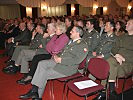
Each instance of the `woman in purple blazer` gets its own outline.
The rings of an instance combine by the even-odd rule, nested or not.
[[[69,39],[65,32],[66,32],[66,27],[64,23],[63,22],[61,23],[56,24],[56,25],[52,23],[48,24],[48,27],[47,32],[48,30],[47,36],[48,34],[51,39],[51,41],[50,39],[46,46],[46,51],[47,49],[48,54],[42,54],[34,56],[32,60],[30,68],[30,72],[28,74],[24,75],[24,77],[17,81],[18,84],[22,84],[25,85],[30,83],[35,72],[39,61],[49,59],[54,55],[55,55],[62,51],[62,50],[65,46],[68,43]]]

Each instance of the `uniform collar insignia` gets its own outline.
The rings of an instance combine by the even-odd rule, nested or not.
[[[112,35],[109,36],[112,37],[113,37],[113,33]]]
[[[78,45],[81,41],[82,40],[77,40]]]

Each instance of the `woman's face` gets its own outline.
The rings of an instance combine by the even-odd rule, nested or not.
[[[49,25],[47,29],[48,34],[50,34],[52,31]]]
[[[121,23],[117,22],[115,27],[116,29],[120,29],[120,24]]]
[[[56,27],[56,35],[61,35],[62,33],[60,28],[58,27]]]

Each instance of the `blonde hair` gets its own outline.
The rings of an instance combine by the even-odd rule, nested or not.
[[[64,22],[59,22],[61,23],[56,23],[56,29],[58,27],[61,31],[63,33],[67,32],[66,31],[66,26]]]

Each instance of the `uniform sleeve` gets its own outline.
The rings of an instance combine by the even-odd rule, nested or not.
[[[47,40],[46,38],[42,38],[41,41],[42,47],[45,48],[46,48]]]
[[[105,47],[105,51],[103,52],[104,58],[105,59],[107,59],[112,55],[110,54],[113,44],[116,42],[112,41],[111,43],[111,41],[107,43]]]
[[[99,43],[101,38],[100,37],[99,33],[97,31],[97,33],[93,35],[93,38],[91,46],[93,52],[94,50],[95,52],[95,50],[97,47]]]
[[[120,40],[117,36],[116,41],[113,45],[111,52],[113,55],[117,54],[118,50],[119,52],[120,44]]]

